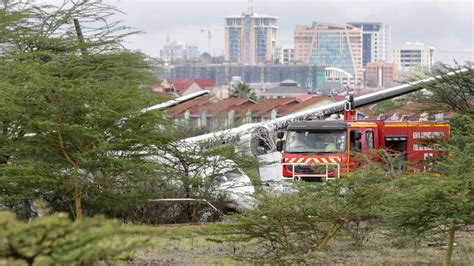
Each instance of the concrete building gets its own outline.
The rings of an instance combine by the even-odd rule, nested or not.
[[[294,45],[286,45],[282,47],[281,56],[281,63],[284,64],[288,64],[294,62]]]
[[[245,64],[250,64],[269,63],[273,62],[274,51],[276,46],[277,30],[277,17],[255,13],[253,7],[253,1],[249,1],[249,8],[247,12],[240,15],[225,17],[225,32],[224,55],[225,62]]]
[[[397,64],[400,71],[409,72],[416,70],[430,70],[434,63],[434,52],[435,48],[424,44],[425,43],[416,42],[414,43],[408,42],[395,49],[393,52],[394,63]]]
[[[197,45],[187,44],[185,48],[185,57],[186,61],[198,61],[200,58],[200,51],[198,46]]]
[[[302,88],[298,82],[291,80],[284,80],[286,81],[282,81],[278,87],[270,89],[266,91],[261,94],[261,97],[265,99],[289,98],[301,95],[307,95],[309,92],[307,88]]]
[[[294,31],[294,60],[298,62],[314,65],[329,67],[334,67],[342,70],[353,76],[359,83],[363,75],[362,64],[362,29],[349,25],[339,25],[330,23],[314,22],[311,26],[297,25]]]
[[[229,85],[233,77],[238,76],[242,82],[249,84],[256,84],[279,83],[288,79],[296,81],[303,87],[308,89],[313,93],[318,93],[318,89],[325,81],[325,67],[305,64],[294,64],[284,65],[276,64],[254,65],[230,64],[216,64],[212,65],[196,64],[180,64],[182,65],[158,66],[155,71],[159,79],[209,79],[213,81],[216,86]]]
[[[183,42],[169,41],[168,37],[167,40],[161,51],[160,49],[160,56],[163,61],[168,64],[184,61],[185,57],[185,43]]]
[[[162,50],[160,50],[160,56],[162,60],[163,60],[165,64],[172,64],[181,63],[189,61],[198,61],[200,58],[200,52],[198,46],[189,44],[183,41],[171,41],[167,38],[166,44],[164,45]]]
[[[367,64],[371,62],[380,61],[391,62],[391,52],[392,54],[391,45],[391,29],[390,25],[384,25],[380,22],[348,22],[347,24],[351,25],[358,28],[362,29],[362,64],[365,69]]]
[[[325,80],[326,82],[335,83],[339,83],[350,88],[354,88],[357,83],[357,81],[354,75],[352,75],[345,71],[341,69],[333,67],[328,67],[326,68],[325,69]]]
[[[393,63],[388,63],[381,61],[377,62],[367,63],[365,74],[365,78],[366,86],[373,88],[385,88],[389,87],[394,86],[398,77],[397,65]]]
[[[294,62],[294,45],[285,45],[281,47],[277,47],[275,50],[274,58],[274,62],[277,64],[289,64]]]

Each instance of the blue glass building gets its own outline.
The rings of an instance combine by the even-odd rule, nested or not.
[[[362,30],[349,25],[339,25],[335,24],[314,22],[311,27],[305,26],[297,26],[294,33],[295,43],[295,61],[297,61],[318,66],[324,66],[336,68],[348,73],[357,79],[362,78]]]

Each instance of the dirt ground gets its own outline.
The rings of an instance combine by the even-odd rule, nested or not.
[[[207,226],[197,225],[189,225],[187,226],[174,226],[166,227],[166,234],[153,240],[153,245],[146,249],[135,253],[131,256],[132,260],[127,262],[123,261],[119,264],[130,266],[135,265],[248,265],[252,263],[235,259],[235,255],[241,255],[246,247],[209,241],[201,233]],[[443,236],[433,237],[429,240],[423,241],[417,249],[412,247],[396,248],[391,240],[379,232],[373,232],[368,235],[367,239],[360,248],[355,248],[347,238],[342,237],[331,242],[329,250],[324,253],[318,253],[308,254],[307,260],[308,264],[320,264],[343,265],[347,264],[370,265],[440,265],[445,249]],[[457,233],[452,261],[454,265],[474,265],[474,231],[470,230]]]

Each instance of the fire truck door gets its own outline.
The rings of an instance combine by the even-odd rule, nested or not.
[[[390,160],[393,160],[391,164],[396,168],[394,170],[402,172],[406,172],[407,168],[407,144],[408,136],[385,136],[385,146],[388,150],[388,152],[392,155]]]

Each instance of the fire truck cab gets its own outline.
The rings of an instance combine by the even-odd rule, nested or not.
[[[277,150],[282,152],[282,174],[284,180],[303,180],[307,181],[338,178],[359,166],[357,159],[357,154],[364,153],[370,156],[374,156],[376,150],[384,149],[389,152],[399,155],[405,163],[400,165],[400,171],[426,171],[426,165],[422,162],[436,157],[440,155],[432,144],[428,144],[431,139],[449,137],[449,124],[422,122],[402,122],[370,120],[322,121],[303,121],[290,124],[285,132],[278,132]]]

